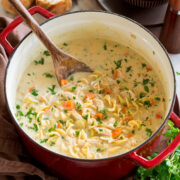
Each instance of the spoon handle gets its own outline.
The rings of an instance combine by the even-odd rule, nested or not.
[[[59,56],[60,54],[60,48],[59,50],[53,42],[52,42],[41,28],[37,22],[30,14],[27,10],[19,0],[9,0],[9,1],[16,10],[19,13],[26,23],[32,30],[42,42],[45,46],[50,52],[52,54],[53,54],[57,51],[59,51]],[[63,56],[63,51],[62,54]]]

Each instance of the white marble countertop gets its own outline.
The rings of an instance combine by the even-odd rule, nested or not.
[[[73,0],[73,8],[70,10],[73,11],[83,10],[90,9],[94,9],[98,10],[101,9],[99,5],[97,4],[96,0]],[[171,53],[170,56],[175,72],[180,72],[180,54],[172,55]],[[176,74],[177,90],[177,94],[179,99],[180,99],[180,75],[178,75]],[[7,16],[13,18],[14,16],[4,11],[4,10],[1,6],[0,4],[0,16]],[[41,23],[41,20],[40,21]]]

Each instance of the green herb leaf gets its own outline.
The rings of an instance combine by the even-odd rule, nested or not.
[[[143,85],[147,85],[149,83],[149,79],[143,79]]]
[[[44,73],[43,75],[47,78],[52,78],[54,76],[52,74],[48,73]]]
[[[129,72],[131,70],[132,66],[128,66],[130,67],[127,67],[126,72]]]
[[[41,64],[42,66],[44,63],[44,58],[41,58],[39,61],[35,60],[34,61],[35,65]]]
[[[105,117],[107,114],[106,112],[109,110],[105,108],[104,109],[100,111]]]
[[[74,92],[75,91],[77,87],[72,87],[72,92]]]
[[[32,89],[32,93],[30,93],[34,96],[38,96],[38,91],[36,89]]]
[[[71,81],[75,80],[74,79],[74,77],[72,76],[68,79]]]
[[[46,56],[50,56],[50,55],[49,51],[46,50],[42,53]]]
[[[105,51],[106,49],[107,51],[107,45],[105,43],[103,47]]]
[[[142,68],[146,67],[147,65],[143,63],[142,64]]]
[[[80,132],[81,131],[75,131],[75,135],[76,137],[79,136]]]
[[[114,61],[115,65],[116,65],[116,69],[121,68],[121,66],[122,60],[120,59],[121,60]]]
[[[144,90],[147,92],[149,92],[149,90],[148,86],[144,86]]]
[[[148,128],[146,128],[146,134],[150,137],[152,134],[152,130]]]
[[[144,93],[140,93],[139,97],[142,98],[146,96],[146,94]]]
[[[176,72],[177,75],[180,75],[180,72]]]
[[[97,147],[96,152],[101,152],[101,150],[102,149],[98,148]]]
[[[16,105],[16,109],[20,109],[20,105]]]
[[[45,139],[43,139],[39,142],[41,143],[45,143],[49,140],[47,138]]]
[[[144,101],[144,106],[151,107],[151,104],[149,100],[145,100],[147,101]]]
[[[50,90],[53,96],[54,95],[56,94],[55,89],[56,85],[52,85],[51,89],[49,86],[48,89],[49,90]]]
[[[118,124],[118,120],[116,120],[113,125],[115,128],[116,128]]]
[[[68,46],[68,44],[64,42],[63,44],[64,46]]]
[[[66,125],[66,121],[60,120],[59,121],[64,127]]]
[[[50,144],[50,146],[54,146],[55,144],[56,143],[52,141]]]

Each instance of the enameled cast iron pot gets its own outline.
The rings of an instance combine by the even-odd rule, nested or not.
[[[176,85],[174,71],[168,55],[166,51],[157,39],[141,25],[125,17],[114,14],[103,12],[88,11],[71,13],[59,16],[53,18],[53,14],[39,7],[34,7],[28,11],[32,14],[38,13],[50,19],[40,27],[55,41],[57,41],[60,34],[76,29],[81,29],[89,27],[86,34],[90,36],[91,32],[96,33],[97,37],[102,37],[120,42],[130,46],[140,53],[148,59],[151,59],[151,64],[154,64],[154,67],[159,66],[163,75],[162,81],[166,86],[167,94],[168,98],[166,115],[163,123],[153,135],[142,144],[130,151],[113,157],[95,160],[77,159],[58,154],[46,149],[37,143],[24,132],[18,124],[15,115],[16,108],[15,107],[16,92],[18,84],[23,73],[29,64],[28,58],[29,56],[33,58],[34,54],[38,53],[39,49],[42,45],[37,39],[34,34],[30,33],[26,36],[16,49],[13,49],[6,38],[13,29],[23,21],[20,17],[16,18],[0,35],[0,42],[11,56],[6,72],[5,89],[6,98],[9,109],[12,116],[13,122],[21,138],[31,155],[39,161],[50,171],[67,179],[101,180],[113,180],[124,176],[131,172],[136,166],[138,164],[146,168],[151,168],[162,162],[167,156],[171,154],[180,143],[180,132],[169,146],[165,150],[152,160],[148,160],[144,158],[151,154],[159,142],[159,138],[168,118],[169,118],[174,122],[176,126],[180,128],[180,120],[174,112],[172,112],[176,90]]]

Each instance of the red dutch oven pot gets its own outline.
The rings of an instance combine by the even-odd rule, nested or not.
[[[107,179],[114,180],[125,176],[135,169],[137,164],[146,168],[152,168],[158,165],[170,155],[180,143],[180,132],[169,146],[165,149],[157,156],[151,160],[147,160],[146,157],[152,153],[159,142],[160,136],[168,118],[172,120],[177,127],[180,128],[180,118],[172,111],[175,99],[176,87],[175,76],[173,68],[167,53],[166,51],[160,43],[151,33],[138,23],[125,17],[114,14],[104,12],[90,11],[76,12],[54,17],[54,15],[41,7],[36,6],[30,9],[29,11],[32,15],[37,13],[40,14],[49,20],[42,25],[41,26],[48,35],[57,34],[64,30],[68,32],[68,28],[73,27],[84,27],[88,24],[96,23],[96,24],[103,24],[108,27],[107,32],[109,31],[112,39],[116,39],[121,38],[122,42],[124,37],[127,43],[127,41],[131,43],[132,46],[137,47],[147,53],[150,57],[152,53],[152,50],[156,51],[157,57],[152,59],[161,59],[159,60],[153,60],[162,68],[162,72],[165,77],[170,100],[167,105],[166,117],[163,123],[153,135],[142,144],[128,152],[112,157],[94,160],[73,158],[53,152],[43,147],[32,139],[18,124],[15,115],[15,102],[17,89],[19,80],[29,63],[26,57],[32,55],[30,53],[34,52],[38,48],[40,43],[31,32],[29,33],[18,46],[15,50],[7,40],[7,37],[11,31],[24,21],[21,17],[17,17],[0,35],[0,42],[11,56],[6,72],[5,91],[7,103],[10,112],[12,116],[12,120],[23,142],[30,154],[45,166],[49,171],[66,179],[91,180],[102,180]],[[136,40],[132,40],[131,36],[132,32],[137,36]],[[118,36],[119,31],[124,32],[123,36]],[[105,29],[99,33],[101,34],[106,33]]]

